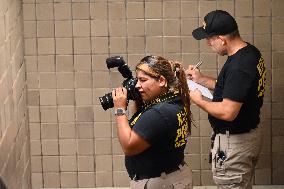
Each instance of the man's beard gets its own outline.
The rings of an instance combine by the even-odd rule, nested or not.
[[[225,50],[222,51],[221,50],[218,54],[222,56],[228,55],[227,51]]]
[[[219,50],[214,48],[212,49],[218,54],[222,56],[224,56],[228,54],[226,50],[224,49],[220,50],[219,48]]]

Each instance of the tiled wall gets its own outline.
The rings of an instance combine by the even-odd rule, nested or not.
[[[141,0],[23,0],[24,21],[25,55],[27,70],[27,97],[31,146],[31,156],[32,184],[33,188],[70,187],[128,186],[128,178],[124,165],[124,157],[116,135],[116,127],[111,110],[104,111],[98,101],[98,97],[110,92],[112,87],[121,85],[123,79],[118,72],[113,69],[109,72],[106,67],[105,59],[112,55],[123,55],[132,69],[138,60],[147,54],[161,55],[173,59],[182,61],[186,65],[196,63],[200,58],[206,63],[202,65],[201,71],[216,76],[226,57],[219,57],[209,49],[203,41],[199,42],[193,39],[191,33],[194,28],[201,24],[202,19],[207,12],[219,8],[229,11],[236,17],[241,33],[246,40],[255,45],[262,51],[268,67],[268,77],[266,95],[262,115],[261,127],[264,132],[264,140],[261,158],[256,171],[255,184],[283,184],[284,166],[283,162],[284,152],[284,131],[283,127],[284,121],[284,89],[284,67],[282,63],[284,56],[284,0]],[[208,155],[210,143],[209,137],[211,132],[206,113],[192,105],[195,124],[186,152],[186,159],[194,171],[194,185],[213,185]]]
[[[283,130],[284,122],[284,77],[284,63],[283,65],[284,57],[284,2],[279,0],[277,1],[274,0],[271,6],[273,11],[271,12],[272,18],[270,22],[268,22],[271,26],[270,30],[272,33],[270,40],[272,42],[271,49],[271,58],[272,62],[271,75],[272,82],[271,93],[271,101],[272,99],[271,108],[271,122],[272,130],[271,128],[272,142],[272,157],[272,179],[273,183],[284,183],[284,168],[283,164],[284,150],[284,128]]]
[[[30,158],[30,151],[27,110],[26,101],[27,97],[26,88],[26,81],[24,57],[24,48],[22,6],[21,0],[1,0],[0,3],[0,176],[9,189],[27,189],[31,188],[30,173],[31,175]]]

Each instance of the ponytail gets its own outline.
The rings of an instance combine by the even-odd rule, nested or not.
[[[187,111],[188,120],[189,122],[188,130],[188,134],[191,134],[191,124],[192,118],[191,120],[190,102],[189,89],[188,87],[187,80],[184,68],[183,68],[182,64],[176,61],[171,61],[172,69],[175,74],[176,82],[176,87],[174,88],[177,88],[180,94],[180,96],[182,100]]]

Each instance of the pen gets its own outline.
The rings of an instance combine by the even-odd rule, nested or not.
[[[199,68],[203,62],[201,59],[195,66],[193,69],[194,70],[197,68]]]

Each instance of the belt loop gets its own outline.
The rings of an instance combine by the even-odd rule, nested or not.
[[[230,135],[229,131],[226,131],[227,139],[227,149],[229,149],[229,141]]]
[[[162,179],[166,178],[166,173],[164,172],[161,173],[161,178],[164,178]]]
[[[137,175],[135,174],[132,180],[137,181]]]
[[[228,139],[230,136],[230,132],[228,131],[226,131],[226,135]]]

